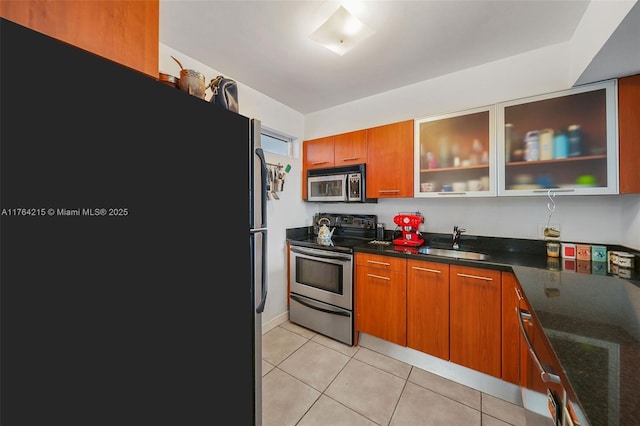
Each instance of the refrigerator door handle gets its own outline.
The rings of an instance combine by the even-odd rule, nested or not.
[[[261,230],[262,236],[262,270],[261,285],[262,289],[261,294],[261,300],[259,304],[256,309],[256,313],[262,313],[265,307],[268,290],[267,279],[267,232],[266,228]]]
[[[261,294],[261,300],[256,309],[256,313],[262,313],[265,307],[268,290],[267,279],[267,196],[266,192],[267,184],[267,165],[262,148],[256,148],[255,151],[256,156],[260,159],[261,165],[261,186],[260,190],[262,194],[261,201],[261,211],[262,224],[259,231],[262,233],[262,268],[261,285],[262,289]]]
[[[267,228],[267,166],[265,156],[262,148],[256,148],[255,151],[256,156],[260,159],[261,165],[261,187],[260,189],[262,194],[261,199],[261,210],[262,223],[261,228]]]

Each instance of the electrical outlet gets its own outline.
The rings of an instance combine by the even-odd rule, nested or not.
[[[544,231],[547,227],[547,224],[538,224],[538,238],[545,238]],[[560,225],[556,223],[549,223],[548,227],[557,231],[558,232],[560,232]]]

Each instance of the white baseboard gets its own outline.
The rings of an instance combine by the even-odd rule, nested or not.
[[[263,323],[262,326],[262,334],[264,334],[269,331],[273,329],[281,324],[289,320],[289,314],[288,309],[287,311],[283,313],[271,320]]]

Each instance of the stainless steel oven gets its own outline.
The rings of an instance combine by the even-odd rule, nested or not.
[[[307,232],[294,238],[288,236],[289,247],[289,281],[290,285],[289,306],[289,317],[290,321],[349,345],[353,345],[353,247],[374,240],[376,233],[377,217],[373,215],[356,215],[325,213],[319,213],[314,216],[314,227],[310,227]],[[321,219],[334,229],[331,241],[317,239],[318,229],[317,222]]]
[[[353,254],[311,248],[293,245],[290,249],[290,320],[347,344],[352,345],[353,339],[353,301],[352,297],[353,281]]]

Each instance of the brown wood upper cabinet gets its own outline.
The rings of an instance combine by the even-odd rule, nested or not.
[[[414,193],[413,182],[414,172],[413,168],[414,160],[414,120],[405,121],[371,128],[367,130],[368,150],[368,158],[366,174],[367,184],[366,192],[367,198],[412,198]]]
[[[618,115],[619,127],[618,131],[619,143],[619,194],[640,193],[640,169],[638,166],[638,161],[640,154],[640,74],[618,79]]]
[[[335,146],[334,151],[334,156],[335,166],[339,166],[357,164],[366,164],[368,159],[367,140],[367,133],[366,129],[336,135],[334,139]]]
[[[312,169],[331,167],[335,166],[335,136],[328,136],[325,137],[304,141],[303,146],[303,158],[305,170]]]
[[[0,16],[19,24],[101,56],[156,78],[158,77],[159,40],[159,0],[29,0],[1,0],[0,5]]]

